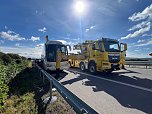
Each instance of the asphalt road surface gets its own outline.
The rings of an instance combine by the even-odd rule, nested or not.
[[[68,71],[66,71],[62,73],[61,74],[62,79],[60,81],[62,84],[77,96],[93,108],[98,112],[104,114],[141,114],[145,113],[152,114],[152,69],[136,68],[127,68],[126,70],[122,70],[116,71],[111,74],[105,73],[97,73],[96,75],[92,75],[86,72],[82,72],[78,69],[73,68]]]

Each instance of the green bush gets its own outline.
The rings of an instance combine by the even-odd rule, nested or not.
[[[18,96],[16,95],[10,97],[12,98],[10,98],[6,101],[6,105],[4,107],[4,111],[2,111],[2,114],[35,114],[39,113],[37,111],[37,107],[35,102],[36,102],[34,98],[34,93],[27,93],[22,96]]]
[[[2,59],[5,65],[6,65],[10,64],[12,60],[10,56],[6,54],[2,55],[1,59]]]
[[[4,56],[4,53],[0,52],[0,59],[3,54]]]
[[[8,89],[8,85],[7,87],[8,82],[8,78],[7,74],[6,70],[7,72],[7,67],[3,66],[5,65],[0,65],[0,108],[2,108],[4,102],[7,97]]]
[[[13,78],[17,75],[16,74],[20,72],[28,66],[28,62],[27,60],[23,60],[23,62],[21,59],[17,60],[12,60],[10,56],[6,54],[4,54],[1,56],[0,63],[0,109],[2,108],[5,101],[7,97],[9,89],[8,84],[12,78]],[[3,64],[4,61],[4,66]]]
[[[15,54],[8,53],[10,54],[6,54],[8,55],[13,59],[21,59],[21,57],[19,55]]]
[[[14,62],[16,62],[16,64],[21,64],[22,60],[20,59],[18,59]]]
[[[0,64],[3,64],[3,61],[0,57]]]

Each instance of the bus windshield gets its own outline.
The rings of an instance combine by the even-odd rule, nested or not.
[[[46,45],[46,53],[47,61],[51,62],[55,62],[56,60],[56,56],[57,50],[58,48],[61,52],[62,53],[66,55],[68,54],[67,49],[68,48],[64,45],[50,44],[48,45]]]

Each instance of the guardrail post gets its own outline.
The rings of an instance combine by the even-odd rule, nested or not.
[[[82,110],[81,108],[81,113],[84,114],[88,114],[88,112],[83,108]]]
[[[147,66],[146,64],[146,68],[147,70]]]
[[[42,76],[41,70],[38,68],[40,77]]]
[[[43,74],[42,75],[43,84],[44,84],[45,78]]]
[[[50,101],[52,98],[52,87],[53,83],[51,79],[50,81]]]

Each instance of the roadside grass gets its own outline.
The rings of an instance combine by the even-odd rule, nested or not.
[[[46,106],[43,102],[44,99],[49,96],[49,84],[46,80],[44,85],[42,82],[42,78],[39,75],[37,68],[33,67],[30,66],[32,65],[30,62],[29,66],[20,72],[10,81],[8,85],[9,87],[9,95],[7,99],[4,104],[3,108],[0,111],[1,114],[75,114],[75,113],[72,108],[68,104],[61,96],[57,91],[53,92],[53,95],[57,96],[57,100],[55,102],[51,103]],[[42,87],[44,89],[41,91]]]

